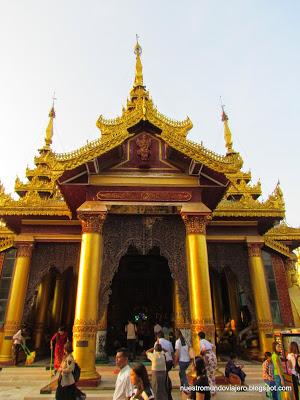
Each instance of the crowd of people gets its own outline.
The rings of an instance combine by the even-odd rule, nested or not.
[[[217,361],[214,344],[207,340],[204,332],[198,332],[200,353],[196,355],[179,328],[175,330],[175,341],[169,330],[163,329],[158,323],[154,326],[155,340],[154,345],[145,352],[147,358],[151,363],[151,383],[147,371],[143,363],[136,363],[129,367],[129,361],[133,361],[137,355],[135,350],[137,335],[137,329],[133,321],[128,321],[125,330],[127,337],[127,348],[119,348],[116,354],[115,361],[119,371],[115,386],[113,400],[172,400],[172,383],[169,373],[172,368],[179,366],[180,390],[185,393],[187,399],[207,400],[216,394],[216,385],[215,374],[217,366]],[[268,389],[266,395],[275,400],[281,400],[285,384],[284,374],[287,373],[292,377],[292,381],[295,400],[299,400],[300,355],[297,342],[293,341],[289,346],[289,352],[286,356],[288,370],[284,371],[281,359],[282,349],[280,343],[274,342],[272,352],[265,352],[265,359],[262,365],[262,377]],[[77,388],[76,382],[79,378],[75,372],[81,369],[76,363],[72,355],[73,349],[64,327],[60,327],[50,340],[51,354],[54,354],[54,372],[58,377],[58,385],[56,393],[56,400],[62,400],[85,399],[85,395]],[[244,366],[238,362],[236,354],[232,352],[225,368],[225,379],[227,383],[238,385],[245,385],[246,374],[243,370]],[[20,350],[25,344],[26,332],[24,328],[18,331],[13,337],[13,341],[16,365],[18,363]]]
[[[130,320],[125,329],[130,333],[127,337],[128,349],[124,348],[120,348],[117,352],[116,357],[116,365],[120,370],[117,378],[113,400],[153,399],[160,400],[172,400],[172,382],[168,372],[175,366],[179,365],[179,375],[181,391],[185,393],[187,398],[201,400],[209,400],[215,393],[215,372],[217,365],[217,361],[214,350],[214,345],[206,339],[204,332],[199,332],[200,350],[200,354],[195,357],[192,353],[190,345],[185,338],[179,328],[175,330],[176,341],[174,347],[170,340],[166,339],[163,330],[159,328],[158,324],[155,325],[156,340],[153,347],[146,351],[146,356],[151,362],[151,384],[150,382],[147,371],[143,363],[138,363],[129,368],[129,360],[133,358],[132,337],[135,331],[134,324]],[[192,366],[191,373],[187,377],[187,369]],[[194,385],[195,390],[190,390],[190,385]]]

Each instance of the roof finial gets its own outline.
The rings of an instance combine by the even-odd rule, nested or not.
[[[225,145],[227,149],[227,155],[234,153],[235,153],[232,146],[233,145],[232,140],[232,135],[230,129],[228,125],[228,117],[224,109],[225,105],[223,104],[221,104],[222,112],[222,120],[224,124],[224,133]],[[222,100],[220,96],[221,101],[222,103]]]
[[[136,35],[136,44],[134,50],[135,55],[136,53],[136,69],[135,76],[134,87],[141,86],[143,86],[143,75],[141,59],[140,57],[142,53],[142,49],[140,45],[138,40],[139,38],[137,34]]]
[[[55,91],[52,98],[53,102],[52,103],[52,107],[49,113],[49,121],[48,125],[46,129],[45,140],[45,144],[44,149],[49,150],[52,143],[53,131],[53,119],[55,118],[55,114],[54,103],[56,99],[55,95]]]

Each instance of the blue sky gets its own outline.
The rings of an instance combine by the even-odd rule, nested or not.
[[[182,120],[187,114],[195,123],[190,138],[221,154],[225,153],[222,123],[220,119],[220,95],[229,116],[235,150],[240,152],[244,160],[244,170],[251,169],[254,183],[261,178],[264,200],[273,191],[279,178],[284,194],[287,211],[287,223],[300,227],[299,200],[300,191],[298,158],[299,150],[300,85],[299,81],[300,61],[299,43],[300,39],[300,3],[296,1],[156,1],[94,1],[17,1],[1,2],[0,27],[0,135],[1,141],[0,178],[8,192],[12,192],[16,175],[24,177],[26,165],[32,166],[34,155],[42,144],[53,92],[57,96],[54,144],[53,149],[58,152],[70,151],[100,136],[95,124],[100,113],[110,118],[119,115],[133,82],[135,58],[133,52],[135,33],[139,34],[143,51],[144,81],[160,111],[171,118]]]

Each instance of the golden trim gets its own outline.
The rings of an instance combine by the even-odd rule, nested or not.
[[[162,177],[141,175],[143,176],[137,176],[107,175],[102,176],[98,175],[96,176],[90,176],[89,184],[97,186],[128,186],[128,185],[136,187],[137,186],[143,187],[148,186],[165,186],[188,187],[200,187],[198,178],[196,177],[178,176],[180,177],[168,176],[166,175]]]
[[[59,225],[64,226],[79,226],[81,225],[79,220],[38,220],[26,219],[22,219],[21,221],[22,225],[40,225],[47,226],[47,225],[51,226],[55,226]]]
[[[211,226],[256,226],[258,225],[258,221],[238,221],[234,220],[228,221],[217,221],[211,220],[208,225]]]

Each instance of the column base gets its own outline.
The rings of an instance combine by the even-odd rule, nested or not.
[[[87,387],[85,388],[92,387],[96,387],[100,385],[101,381],[101,375],[96,371],[92,374],[88,374],[87,372],[87,375],[83,374],[80,378],[79,382],[76,384],[80,387]]]
[[[14,361],[13,359],[5,360],[1,360],[0,358],[0,367],[10,366],[14,366]]]

